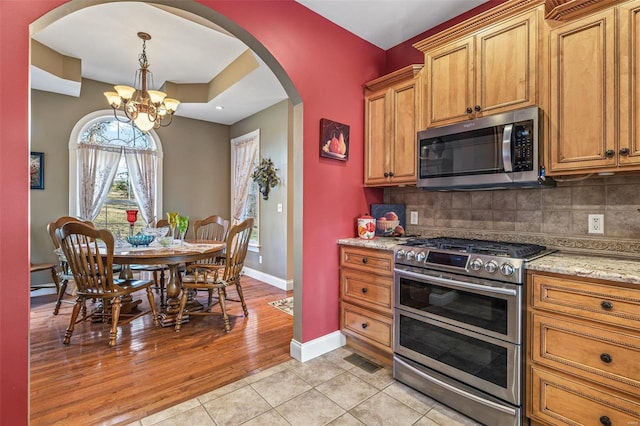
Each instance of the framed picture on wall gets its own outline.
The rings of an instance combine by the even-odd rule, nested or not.
[[[30,185],[31,189],[44,189],[44,154],[41,152],[30,152]]]
[[[349,148],[349,125],[343,124],[324,118],[320,120],[320,156],[343,161],[347,161]]]

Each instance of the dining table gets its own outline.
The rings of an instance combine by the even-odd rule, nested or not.
[[[167,300],[165,305],[160,307],[158,317],[161,327],[174,325],[179,309],[181,294],[180,266],[204,260],[211,259],[222,254],[226,246],[223,241],[201,240],[174,240],[172,244],[166,247],[160,245],[156,243],[148,246],[120,246],[114,248],[113,262],[122,266],[119,277],[123,279],[133,279],[133,273],[129,265],[156,265],[160,264],[167,265],[169,272],[169,279],[166,289]],[[187,303],[188,311],[197,311],[198,303],[193,295],[189,295]],[[188,315],[184,314],[181,323],[189,320]]]
[[[174,240],[169,246],[163,246],[156,242],[146,246],[132,246],[127,243],[117,243],[114,248],[113,259],[114,265],[120,265],[119,279],[134,279],[134,275],[131,269],[131,265],[167,265],[169,272],[169,279],[166,289],[167,302],[160,307],[158,315],[159,322],[162,327],[170,326],[175,324],[180,304],[181,290],[180,266],[217,257],[223,254],[226,245],[224,241],[204,240]],[[131,313],[137,310],[137,306],[142,300],[133,300],[130,295],[126,300],[122,300],[121,313]],[[195,312],[201,306],[194,295],[190,294],[187,302],[188,312]],[[63,251],[59,248],[54,251],[64,262]],[[182,323],[187,322],[190,318],[186,314],[182,316]],[[106,257],[106,252],[102,253],[102,247],[99,251]]]

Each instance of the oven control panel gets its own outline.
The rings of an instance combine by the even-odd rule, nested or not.
[[[519,284],[524,283],[524,260],[505,257],[462,252],[453,250],[432,249],[416,247],[407,247],[399,246],[394,249],[394,256],[396,265],[402,265],[454,272],[461,274]]]

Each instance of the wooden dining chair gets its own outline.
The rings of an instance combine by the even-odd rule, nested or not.
[[[211,310],[216,304],[220,305],[224,323],[224,331],[229,332],[231,328],[226,308],[226,301],[237,301],[241,303],[244,315],[248,317],[248,312],[240,282],[241,275],[253,226],[253,219],[249,218],[231,227],[227,235],[225,260],[223,264],[211,263],[192,264],[187,267],[187,273],[183,278],[182,284],[183,290],[179,309],[176,320],[175,330],[180,331],[183,314],[194,315],[216,314]],[[188,290],[197,290],[199,289],[209,290],[209,294],[207,307],[203,311],[185,312],[185,308],[188,297]],[[234,285],[240,300],[227,299],[226,287]],[[218,296],[217,301],[213,304],[212,292],[217,289]]]
[[[64,297],[70,280],[73,280],[73,276],[69,268],[68,263],[64,258],[59,256],[59,282],[57,298],[53,313],[54,315],[58,315],[61,304],[64,300]],[[60,249],[60,245],[56,236],[56,230],[60,228],[65,224],[71,222],[77,222],[84,223],[90,226],[94,226],[91,221],[85,221],[79,218],[70,216],[62,216],[47,225],[47,230],[51,241],[55,250]],[[83,319],[86,319],[86,305],[83,309]]]
[[[225,242],[228,234],[230,221],[218,215],[213,215],[203,219],[196,220],[194,224],[194,235],[196,240],[208,240]],[[222,263],[226,257],[223,256],[217,256],[213,259],[207,259],[197,263]]]
[[[82,306],[87,298],[101,299],[105,302],[103,308],[103,315],[110,315],[111,325],[108,345],[112,348],[115,344],[122,297],[144,289],[146,291],[155,326],[159,325],[152,289],[153,280],[114,280],[113,272],[114,238],[110,231],[104,229],[100,230],[86,224],[77,222],[68,222],[56,231],[56,236],[67,261],[77,287],[77,298],[72,313],[69,326],[66,331],[63,343],[68,346],[74,330],[76,320]]]

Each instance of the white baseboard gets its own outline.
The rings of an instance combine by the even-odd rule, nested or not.
[[[248,267],[243,267],[243,273],[252,278],[259,280],[283,290],[293,290],[293,280],[285,280],[262,272]]]
[[[290,355],[295,359],[301,362],[305,362],[314,358],[322,355],[345,345],[346,343],[346,338],[339,330],[305,343],[301,343],[293,339],[290,344]]]

